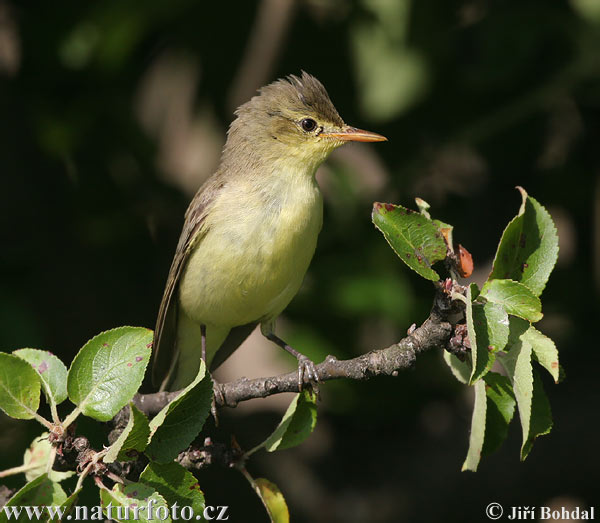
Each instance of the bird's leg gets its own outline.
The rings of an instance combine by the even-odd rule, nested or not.
[[[205,364],[207,364],[206,357],[206,325],[202,324],[200,327],[201,331],[201,357]]]
[[[215,421],[215,426],[219,426],[217,411],[216,401],[214,391],[217,390],[220,392],[219,385],[213,378],[213,393],[211,405],[211,413]],[[201,331],[201,357],[205,364],[208,373],[208,365],[206,359],[206,325],[202,324],[200,327]]]
[[[298,384],[299,390],[301,392],[306,379],[318,396],[318,387],[319,379],[314,362],[304,355],[294,349],[283,340],[273,333],[273,324],[265,326],[261,325],[261,331],[266,338],[278,345],[292,355],[298,360]]]

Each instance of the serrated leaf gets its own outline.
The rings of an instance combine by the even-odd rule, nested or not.
[[[468,286],[466,290],[465,318],[466,320],[467,330],[471,351],[471,359],[472,363],[471,368],[471,375],[469,379],[469,384],[473,384],[473,377],[478,364],[477,362],[479,354],[477,347],[477,335],[474,328],[473,319],[472,287]]]
[[[505,369],[511,382],[517,403],[522,430],[522,442],[521,453],[522,457],[526,445],[530,437],[530,427],[532,412],[533,384],[533,375],[531,359],[532,355],[532,347],[530,343],[521,336],[512,346],[506,355],[499,359]]]
[[[172,462],[165,464],[161,464],[150,462],[140,476],[139,482],[149,486],[161,495],[166,501],[169,507],[173,507],[176,502],[179,507],[187,506],[191,508],[195,514],[199,514],[203,513],[205,501],[203,493],[197,480],[192,473],[176,462]]]
[[[152,488],[141,483],[131,483],[124,487],[117,482],[111,491],[106,488],[100,488],[100,498],[103,512],[108,518],[118,522],[138,522],[147,523],[161,521],[169,523],[172,521],[170,511],[165,499]],[[152,512],[149,514],[150,506],[152,506]]]
[[[153,334],[151,330],[135,327],[121,327],[101,333],[86,343],[76,356],[68,372],[67,387],[69,399],[86,415],[100,421],[106,421],[114,417],[118,411],[130,401],[141,385],[151,352],[151,346]]]
[[[472,370],[472,365],[468,360],[462,361],[455,355],[448,352],[449,351],[443,350],[443,356],[444,360],[451,370],[453,374],[457,380],[464,384],[468,384],[469,382]]]
[[[50,456],[52,447],[48,439],[49,433],[45,433],[35,438],[32,442],[29,448],[25,451],[24,458],[24,466],[33,468],[29,468],[25,473],[26,480],[31,481],[45,473]],[[75,474],[74,471],[59,472],[52,469],[49,474],[49,479],[56,482],[59,482]]]
[[[6,523],[10,521],[26,522],[31,521],[47,521],[50,516],[45,508],[54,505],[61,505],[66,501],[67,497],[64,491],[59,484],[50,480],[45,473],[27,484],[16,493],[11,498],[0,512],[0,523]],[[33,513],[33,517],[29,517],[25,508],[27,505]],[[11,512],[12,517],[9,520],[6,514],[7,510]],[[11,511],[10,507],[14,507],[15,511]],[[36,512],[41,515],[38,519]]]
[[[482,288],[481,295],[489,301],[501,305],[508,313],[532,322],[538,322],[543,316],[541,312],[541,303],[538,297],[531,292],[526,286],[518,282],[511,280],[502,280],[496,279],[487,281]]]
[[[509,279],[522,283],[531,290],[534,295],[539,296],[542,292],[557,260],[558,254],[558,239],[557,232],[551,217],[544,207],[526,193],[524,189],[518,187],[522,197],[522,203],[519,213],[508,225],[503,234],[495,256],[493,267],[489,279]]]
[[[483,378],[486,384],[487,408],[485,438],[482,454],[487,455],[495,451],[504,441],[508,433],[508,427],[514,415],[516,403],[510,380],[506,377],[495,372],[488,372]]]
[[[212,402],[213,384],[210,376],[206,371],[206,365],[202,361],[199,371],[193,382],[184,389],[181,394],[162,409],[150,422],[151,439],[145,453],[154,461],[161,463],[167,463],[171,461],[194,440],[201,430],[210,411]]]
[[[39,375],[41,381],[42,389],[48,403],[57,405],[63,402],[67,397],[67,369],[63,362],[55,355],[47,351],[29,348],[25,348],[13,351],[13,354],[27,361]]]
[[[4,411],[8,416],[18,419],[32,419],[39,407],[40,395],[40,380],[37,373],[29,363],[14,355],[4,353],[0,353],[0,409]]]
[[[524,335],[531,344],[532,346],[534,355],[539,363],[550,373],[556,383],[558,383],[560,376],[558,351],[553,341],[531,325]]]
[[[148,444],[150,433],[149,421],[144,414],[134,405],[129,403],[129,419],[125,428],[111,446],[103,459],[104,463],[111,463],[116,460],[123,461],[128,461],[136,459],[139,453],[143,452],[146,448]]]
[[[525,460],[532,448],[534,442],[537,437],[547,434],[552,430],[553,423],[550,404],[543,387],[542,381],[538,372],[533,368],[533,397],[529,431],[527,440],[523,446],[521,452],[521,460]]]
[[[303,392],[296,395],[290,404],[280,423],[275,430],[260,446],[264,447],[268,452],[289,448],[297,445],[304,441],[313,431],[317,420],[316,395],[308,390],[304,390]]]
[[[495,360],[497,351],[503,349],[508,342],[509,328],[508,314],[502,306],[491,302],[483,304],[474,303],[472,308],[473,326],[477,338],[476,355],[474,366],[470,379],[471,384],[485,375],[491,368]],[[474,351],[472,342],[471,351]]]
[[[264,478],[257,478],[254,482],[256,491],[267,510],[271,523],[289,523],[289,511],[283,495],[277,486],[272,482]]]
[[[462,471],[468,470],[472,471],[476,471],[481,457],[485,436],[487,403],[485,387],[485,382],[479,379],[473,386],[475,394],[474,405],[473,409],[469,442],[469,447],[467,455],[462,467]]]
[[[396,205],[377,203],[373,206],[372,220],[376,227],[383,233],[385,238],[396,253],[407,265],[421,276],[429,280],[435,281],[439,280],[439,275],[430,267],[435,263],[445,259],[447,250],[445,241],[438,227],[420,213]]]

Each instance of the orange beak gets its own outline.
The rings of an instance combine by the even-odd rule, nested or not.
[[[363,130],[348,126],[339,132],[330,132],[332,133],[323,132],[320,136],[333,138],[345,141],[374,142],[387,141],[387,138],[379,134],[364,130]]]

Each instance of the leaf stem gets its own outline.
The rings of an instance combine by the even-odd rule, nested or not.
[[[50,408],[51,412],[52,420],[56,426],[57,425],[60,424],[60,419],[58,415],[57,408],[57,406],[54,400],[50,400]]]
[[[64,429],[66,429],[69,425],[75,421],[77,417],[81,414],[81,411],[79,407],[77,407],[67,416],[62,424]]]
[[[0,478],[21,473],[23,473],[38,467],[38,465],[33,463],[26,464],[22,465],[1,471],[0,472]]]
[[[35,419],[50,431],[54,428],[54,426],[51,422],[47,420],[42,416],[36,412],[30,411],[33,415],[34,419]]]

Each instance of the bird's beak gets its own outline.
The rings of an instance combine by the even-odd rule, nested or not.
[[[355,128],[354,127],[346,126],[340,130],[336,130],[332,132],[322,132],[319,136],[330,138],[332,138],[344,141],[373,142],[387,141],[387,138],[379,134],[368,131]]]

